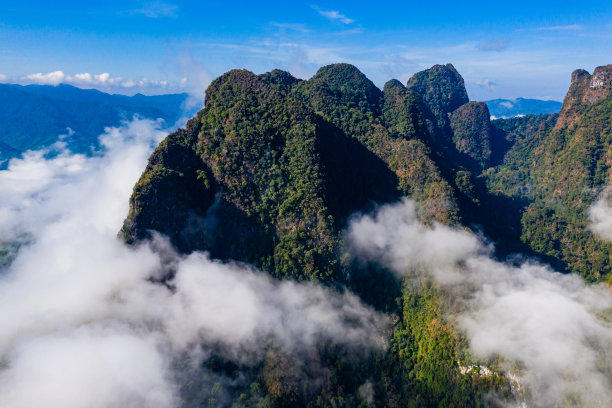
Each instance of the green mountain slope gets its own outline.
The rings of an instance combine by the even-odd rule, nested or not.
[[[592,75],[583,70],[577,70],[572,75],[572,82],[557,120],[555,116],[527,117],[498,125],[519,135],[513,147],[508,153],[502,165],[487,175],[490,187],[503,194],[520,198],[526,206],[521,215],[521,239],[536,253],[546,258],[558,268],[578,273],[589,280],[597,281],[610,275],[612,246],[594,236],[588,229],[588,209],[609,179],[609,153],[612,143],[612,89],[611,80],[612,66],[598,67]]]
[[[611,178],[612,148],[612,66],[597,68],[592,76],[582,69],[572,74],[572,84],[560,113],[491,121],[486,103],[468,101],[463,80],[452,65],[438,65],[414,75],[406,85],[391,79],[381,91],[353,65],[335,64],[321,68],[310,80],[300,80],[278,69],[259,76],[244,70],[231,71],[214,80],[206,92],[206,106],[184,128],[168,136],[155,150],[130,199],[130,211],[122,230],[124,239],[133,243],[157,231],[167,235],[180,251],[207,250],[215,258],[250,262],[278,279],[312,280],[355,293],[379,310],[388,313],[394,324],[387,336],[389,349],[366,356],[353,355],[347,349],[321,349],[315,359],[324,362],[327,377],[323,385],[304,391],[284,370],[296,356],[284,356],[271,348],[262,366],[248,368],[257,385],[256,406],[368,406],[358,388],[367,380],[379,406],[463,407],[504,405],[490,394],[512,401],[512,392],[506,377],[462,371],[461,366],[475,363],[467,357],[465,340],[446,316],[452,306],[443,290],[425,278],[399,280],[386,269],[346,257],[342,234],[352,214],[408,196],[417,200],[420,221],[427,225],[436,222],[479,230],[495,243],[497,257],[518,253],[545,259],[559,269],[575,272],[594,282],[610,278],[612,246],[595,237],[588,229],[588,208]]]
[[[174,124],[180,117],[183,111],[182,106],[188,94],[178,94],[151,96],[136,95],[131,97],[120,95],[110,95],[94,90],[86,90],[67,85],[49,86],[0,84],[0,122],[4,126],[0,138],[0,161],[14,157],[27,150],[36,150],[50,145],[58,141],[60,135],[66,135],[64,139],[73,152],[88,153],[92,147],[98,146],[98,136],[103,132],[105,127],[120,125],[122,120],[130,120],[135,115],[152,119],[162,118],[168,125]]]
[[[395,80],[387,83],[382,92],[353,65],[335,64],[321,68],[314,77],[304,82],[279,69],[259,76],[243,70],[230,71],[212,82],[206,93],[206,107],[182,129],[168,136],[155,150],[131,197],[129,214],[122,229],[123,238],[132,243],[156,231],[166,234],[180,251],[208,250],[213,257],[249,262],[280,279],[314,280],[355,291],[368,303],[397,317],[388,338],[390,346],[387,352],[358,357],[339,350],[316,357],[327,362],[327,385],[305,394],[275,368],[284,363],[275,357],[253,371],[263,386],[260,393],[270,406],[365,406],[358,387],[368,380],[380,406],[464,407],[496,405],[485,396],[494,389],[506,396],[507,382],[499,377],[484,378],[460,372],[459,362],[466,345],[445,318],[444,296],[428,283],[419,288],[410,283],[402,284],[386,270],[374,265],[364,265],[344,256],[343,231],[351,214],[409,195],[418,201],[421,221],[459,224],[462,201],[477,202],[471,172],[464,167],[491,160],[493,145],[487,111],[479,104],[468,104],[453,121],[450,114],[468,102],[462,78],[451,66],[437,66],[411,79],[412,90]],[[453,122],[459,137],[468,141],[462,144],[453,139]],[[461,158],[457,163],[448,163],[448,157]],[[477,135],[469,129],[482,129]]]
[[[295,98],[274,88],[252,73],[245,71],[231,71],[214,81],[207,91],[205,108],[189,125],[187,130],[170,135],[155,152],[132,197],[130,215],[123,230],[130,240],[141,238],[151,229],[165,233],[182,250],[208,249],[215,257],[252,262],[279,277],[291,277],[299,279],[340,280],[338,262],[338,232],[349,214],[374,202],[387,202],[397,197],[395,176],[378,158],[333,125],[323,120]],[[171,217],[161,216],[157,198],[172,197],[174,207],[164,207]],[[179,155],[190,162],[189,167],[172,160]],[[181,201],[182,194],[190,196]],[[168,187],[174,191],[159,190]]]

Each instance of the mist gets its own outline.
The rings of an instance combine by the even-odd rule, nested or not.
[[[383,349],[387,318],[373,310],[348,291],[342,293],[311,283],[278,282],[248,265],[211,259],[205,252],[179,256],[166,239],[160,235],[134,246],[126,246],[116,236],[128,211],[129,197],[153,149],[167,133],[160,122],[136,119],[117,128],[108,128],[100,138],[102,149],[90,157],[70,153],[61,142],[44,151],[30,152],[10,162],[6,171],[0,171],[0,188],[3,193],[0,203],[0,244],[14,249],[10,263],[0,270],[0,402],[2,407],[116,407],[173,407],[182,405],[180,390],[186,371],[196,370],[200,376],[212,375],[200,366],[213,353],[238,364],[258,364],[270,345],[288,353],[311,353],[322,341],[363,349]],[[172,272],[170,281],[158,283]]]
[[[610,206],[610,195],[612,191],[609,185],[608,187],[604,189],[595,202],[589,209],[589,221],[590,219],[589,229],[596,235],[608,241],[612,240],[612,209]]]
[[[453,307],[448,316],[468,337],[471,351],[475,356],[484,359],[500,356],[504,359],[506,372],[520,379],[520,383],[528,389],[524,398],[529,406],[547,407],[567,404],[588,407],[610,406],[612,399],[610,375],[612,343],[612,328],[610,321],[612,306],[612,296],[607,286],[587,285],[579,276],[561,274],[538,262],[522,259],[501,262],[493,258],[491,245],[482,238],[467,230],[435,224],[431,229],[421,225],[417,220],[414,202],[407,199],[400,203],[381,207],[372,214],[355,217],[347,230],[347,240],[350,250],[356,257],[382,265],[401,277],[421,271],[435,280]]]

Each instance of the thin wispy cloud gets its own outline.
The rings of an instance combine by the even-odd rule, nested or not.
[[[585,26],[577,24],[573,24],[575,25],[564,25],[552,26],[540,27],[536,29],[539,31],[563,31],[582,30],[586,28]]]
[[[495,89],[495,82],[487,78],[480,80],[475,82],[475,84],[490,91],[494,91]]]
[[[147,2],[143,3],[141,7],[132,11],[133,14],[138,14],[142,15],[146,17],[155,19],[165,17],[175,17],[178,7],[176,4],[160,1],[154,1],[152,2]]]
[[[345,35],[363,34],[363,29],[360,27],[357,28],[349,29],[341,31],[335,34],[340,36]]]
[[[336,31],[332,35],[322,35],[315,39],[310,38],[307,42],[300,38],[284,37],[280,40],[271,37],[257,38],[247,43],[200,42],[191,45],[214,55],[234,54],[246,61],[241,66],[258,73],[277,68],[286,70],[299,78],[309,78],[323,65],[341,62],[354,64],[380,88],[392,77],[405,82],[415,73],[437,64],[453,63],[464,78],[471,100],[489,100],[492,95],[508,98],[526,97],[542,99],[562,99],[566,88],[565,82],[569,77],[569,73],[578,66],[574,61],[567,61],[567,55],[555,49],[539,49],[536,58],[531,50],[522,48],[518,42],[514,45],[515,40],[511,39],[513,46],[501,52],[483,52],[478,48],[479,42],[473,41],[447,44],[439,47],[410,45],[394,43],[384,43],[374,47],[343,41]],[[212,74],[223,73],[212,68]]]
[[[500,39],[486,42],[482,42],[477,45],[477,49],[481,51],[488,52],[497,52],[502,51],[508,48],[508,39],[504,38]]]
[[[345,24],[350,24],[354,22],[355,20],[348,17],[342,14],[338,11],[332,11],[334,10],[327,11],[323,10],[316,6],[312,6],[313,9],[317,11],[320,15],[330,20],[336,20],[341,22]]]
[[[308,33],[312,31],[308,29],[307,29],[305,25],[304,24],[296,23],[285,23],[271,22],[270,25],[279,29],[293,31],[303,33]]]

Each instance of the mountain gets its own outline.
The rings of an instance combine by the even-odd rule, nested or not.
[[[123,239],[133,244],[157,231],[165,234],[181,253],[206,249],[214,259],[249,262],[278,279],[317,281],[334,288],[354,291],[361,299],[390,316],[394,324],[387,337],[389,348],[383,353],[360,357],[344,350],[321,350],[316,361],[325,361],[326,378],[318,388],[306,391],[269,368],[283,366],[283,359],[272,351],[261,367],[251,368],[261,394],[273,406],[330,406],[355,406],[361,397],[360,384],[369,381],[381,406],[496,406],[506,404],[489,398],[492,393],[510,402],[515,396],[509,379],[501,375],[481,375],[461,368],[481,364],[498,371],[503,362],[480,362],[467,354],[465,340],[448,316],[452,303],[444,289],[425,277],[396,279],[386,268],[347,257],[344,236],[352,215],[407,196],[418,202],[418,218],[424,226],[443,224],[477,231],[495,243],[495,256],[500,260],[518,253],[549,262],[561,271],[577,273],[589,281],[609,281],[612,274],[612,245],[596,237],[588,228],[588,210],[612,176],[609,169],[612,146],[612,66],[598,67],[592,75],[582,70],[573,72],[571,85],[560,112],[493,120],[487,103],[469,101],[463,79],[451,64],[438,65],[414,75],[406,84],[390,79],[381,90],[353,65],[335,64],[323,67],[309,80],[300,80],[279,69],[258,76],[246,70],[232,70],[213,81],[206,92],[206,106],[183,128],[169,135],[154,151],[130,199],[130,210],[121,231]]]
[[[24,86],[9,84],[0,84],[0,121],[3,125],[3,131],[0,137],[0,161],[14,157],[27,150],[48,146],[59,140],[59,135],[67,135],[65,139],[73,152],[88,153],[92,146],[97,146],[99,135],[103,132],[105,127],[119,125],[122,120],[130,120],[134,115],[154,119],[161,118],[169,125],[174,124],[182,114],[182,106],[187,98],[187,94],[177,94],[146,96],[138,94],[130,97],[123,95],[111,95],[95,90],[80,89],[69,85],[48,86],[44,85],[32,85]]]
[[[517,134],[513,148],[507,153],[503,164],[486,175],[491,190],[498,194],[520,200],[525,208],[518,215],[520,219],[521,238],[534,252],[547,259],[559,269],[575,272],[592,281],[608,279],[612,270],[612,245],[598,238],[589,230],[588,209],[610,179],[608,151],[612,148],[612,65],[597,67],[592,75],[583,70],[574,71],[570,87],[559,114],[520,118],[503,121],[497,125]]]
[[[523,115],[551,114],[558,113],[561,109],[562,103],[557,101],[519,98],[514,100],[500,99],[490,100],[485,102],[487,105],[492,116],[496,118],[508,118]]]
[[[362,357],[337,350],[314,358],[327,362],[325,385],[307,392],[264,371],[255,371],[265,386],[262,392],[278,406],[327,406],[340,399],[350,406],[360,400],[359,386],[367,380],[372,383],[381,404],[392,406],[455,406],[490,405],[485,395],[492,391],[509,396],[509,382],[500,377],[477,377],[461,372],[457,360],[465,346],[444,317],[444,294],[424,281],[418,284],[398,281],[389,270],[355,260],[345,255],[343,234],[351,215],[409,195],[419,202],[419,219],[425,224],[462,225],[464,208],[477,202],[474,172],[488,164],[497,146],[485,104],[469,103],[463,80],[452,65],[439,66],[415,75],[406,85],[394,80],[387,83],[382,91],[352,64],[336,64],[323,67],[309,80],[299,80],[279,69],[259,76],[244,70],[232,70],[213,81],[206,92],[206,106],[182,129],[169,135],[155,150],[130,199],[130,210],[120,234],[128,243],[135,243],[156,231],[165,234],[180,251],[208,250],[213,258],[251,263],[279,279],[313,280],[338,288],[349,288],[371,305],[396,317],[398,323],[389,335],[390,348],[384,353]],[[263,366],[279,364],[273,358]]]
[[[123,230],[130,241],[145,237],[148,230],[157,230],[169,236],[174,244],[184,251],[207,249],[216,257],[250,262],[269,270],[274,276],[304,279],[339,280],[340,270],[335,259],[338,253],[338,230],[351,212],[366,207],[369,200],[384,202],[397,198],[396,177],[381,160],[353,139],[347,137],[334,125],[323,120],[295,98],[276,89],[257,76],[247,71],[232,71],[213,81],[206,93],[206,108],[182,130],[170,135],[156,151],[135,190],[131,202],[131,211]]]

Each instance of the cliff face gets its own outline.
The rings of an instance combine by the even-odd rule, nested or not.
[[[612,142],[612,66],[597,67],[592,76],[585,70],[576,70],[572,75],[572,82],[555,125],[551,126],[551,118],[545,115],[531,132],[528,126],[523,128],[530,136],[518,141],[506,157],[506,163],[497,169],[497,174],[492,180],[498,190],[513,190],[517,197],[524,201],[526,206],[521,215],[522,240],[536,253],[546,257],[559,268],[578,273],[590,280],[599,280],[610,274],[612,266],[610,262],[611,246],[594,236],[589,230],[588,209],[609,179],[609,161]]]
[[[251,262],[281,277],[338,279],[339,232],[352,212],[397,199],[401,195],[411,195],[421,202],[420,214],[424,222],[436,221],[449,224],[458,222],[458,210],[452,187],[443,177],[432,155],[425,116],[426,107],[420,95],[407,89],[402,85],[381,91],[352,65],[338,64],[321,68],[309,81],[298,81],[288,73],[277,70],[258,76],[246,71],[232,71],[213,81],[207,91],[205,108],[183,129],[171,135],[156,149],[131,198],[131,209],[122,231],[129,242],[144,238],[153,230],[168,235],[180,251],[208,250],[216,257]]]
[[[468,102],[463,80],[452,65],[438,65],[414,75],[405,86],[393,79],[381,91],[355,67],[344,63],[322,67],[313,78],[304,81],[278,70],[258,76],[246,71],[232,71],[215,80],[207,91],[206,108],[183,129],[170,136],[157,149],[133,194],[131,211],[123,230],[129,242],[147,236],[149,229],[167,234],[182,252],[207,248],[214,256],[249,261],[280,276],[338,280],[339,232],[352,212],[408,195],[418,200],[422,222],[482,224],[485,233],[505,241],[513,251],[522,246],[554,263],[557,267],[571,269],[593,280],[609,274],[611,248],[588,232],[587,208],[607,181],[611,158],[612,66],[598,67],[593,74],[577,69],[555,126],[555,118],[507,120],[499,130],[491,124],[485,103]],[[508,228],[486,214],[497,214]]]
[[[570,127],[576,123],[584,109],[589,106],[596,104],[610,96],[612,89],[612,65],[609,65],[596,68],[592,75],[586,71],[581,69],[575,70],[572,74],[570,87],[564,100],[557,124],[556,130]]]
[[[354,211],[365,208],[371,202],[387,202],[397,197],[397,178],[380,159],[332,124],[323,120],[300,101],[247,71],[231,71],[214,81],[207,90],[205,109],[189,123],[187,130],[173,133],[156,149],[132,196],[130,213],[123,230],[128,240],[142,238],[150,229],[164,233],[184,252],[207,249],[216,257],[251,262],[281,277],[304,279],[338,280],[338,230],[348,215]]]
[[[456,109],[450,116],[450,124],[453,134],[453,141],[457,150],[462,153],[466,154],[483,168],[487,168],[490,164],[492,152],[493,134],[494,131],[490,121],[490,114],[486,104],[482,102],[469,102]]]

